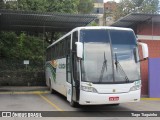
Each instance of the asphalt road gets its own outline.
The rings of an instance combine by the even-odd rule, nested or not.
[[[80,120],[84,119],[89,120],[87,119],[98,120],[96,119],[103,120],[128,120],[128,118],[126,117],[116,117],[116,114],[111,117],[103,116],[106,113],[112,111],[116,112],[115,111],[119,112],[124,111],[160,111],[160,99],[147,99],[143,98],[140,102],[136,103],[123,103],[118,106],[105,105],[97,106],[81,106],[78,108],[74,108],[70,106],[65,97],[57,93],[55,94],[50,94],[48,91],[44,92],[34,91],[36,92],[0,92],[0,111],[37,111],[58,111],[64,113],[67,111],[72,111],[70,112],[71,114],[74,110],[75,111],[81,112],[81,117],[76,116],[71,118],[69,117],[60,117],[60,116],[52,118],[51,117],[45,118],[21,118],[17,117],[11,118],[0,118],[0,120],[18,120],[23,119],[23,120],[27,119],[32,120],[50,120],[57,119],[55,120],[67,119],[71,120],[75,119]],[[89,118],[87,117],[90,111],[94,111],[94,117],[91,116],[93,115],[89,115]],[[142,120],[148,120],[152,118],[144,118],[142,117],[137,119]],[[136,117],[131,117],[130,120],[135,120],[138,118]],[[158,120],[160,118],[154,117],[154,120]],[[100,115],[103,114],[102,117],[95,117]],[[81,111],[86,111],[84,112]]]

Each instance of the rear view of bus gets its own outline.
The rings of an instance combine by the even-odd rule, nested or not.
[[[98,28],[94,29],[88,28],[83,28],[79,30],[79,42],[77,42],[77,57],[80,58],[78,63],[80,67],[79,73],[80,75],[80,84],[79,99],[78,103],[82,105],[107,104],[117,104],[125,102],[136,102],[140,100],[141,90],[140,66],[140,61],[138,53],[138,44],[133,30],[124,28],[119,28],[107,27],[105,28]],[[146,45],[142,43],[142,49],[144,54],[144,58],[147,58],[148,53]]]

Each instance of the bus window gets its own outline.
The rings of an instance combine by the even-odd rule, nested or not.
[[[134,56],[135,57],[133,52],[136,46],[136,39],[134,34],[133,31],[129,31],[115,30],[110,30],[111,41],[113,54],[113,59],[115,64],[114,65],[115,81],[119,82],[130,81],[134,81],[140,79],[139,67],[139,63],[137,63],[136,64]]]

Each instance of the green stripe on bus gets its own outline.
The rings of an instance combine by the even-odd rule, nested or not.
[[[52,68],[54,67],[49,63],[47,63],[46,65],[46,69],[47,67],[50,68],[52,75],[52,79],[53,77],[54,82],[56,82],[56,70],[55,72],[56,68]]]

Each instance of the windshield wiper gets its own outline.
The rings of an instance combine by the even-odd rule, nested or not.
[[[105,55],[105,51],[104,53],[104,59],[101,72],[99,80],[99,82],[102,82],[104,72],[105,68],[107,72],[107,60]]]
[[[115,52],[115,62],[117,73],[119,71],[120,74],[123,75],[127,83],[128,81],[129,83],[129,79],[126,74],[119,62],[117,58],[117,54]]]

